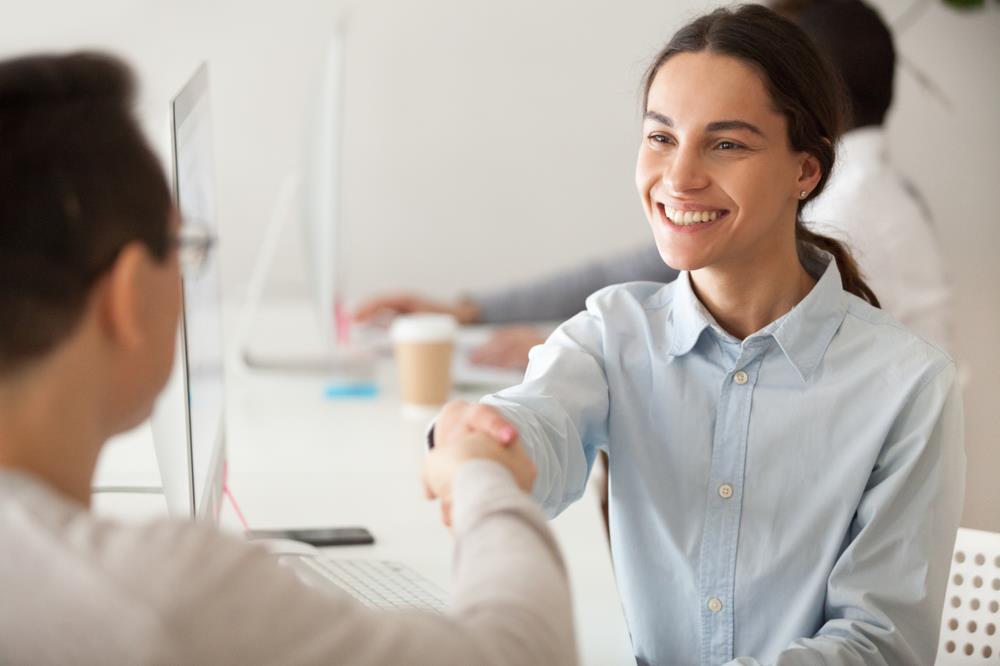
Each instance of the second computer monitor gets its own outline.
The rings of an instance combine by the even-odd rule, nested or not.
[[[187,271],[183,278],[183,305],[181,358],[187,435],[187,480],[189,484],[191,514],[199,518],[216,520],[222,503],[225,454],[224,383],[224,359],[222,337],[220,274],[217,247],[205,254],[205,261],[193,271]],[[173,174],[175,198],[184,223],[207,239],[218,239],[216,208],[212,128],[208,67],[203,64],[172,102]]]

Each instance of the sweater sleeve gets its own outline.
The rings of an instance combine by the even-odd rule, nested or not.
[[[510,472],[492,461],[471,461],[461,467],[454,484],[454,572],[456,591],[452,613],[439,615],[415,611],[379,612],[368,609],[346,595],[304,586],[291,571],[276,565],[273,557],[250,545],[208,532],[197,542],[173,547],[172,568],[188,579],[175,582],[184,589],[168,617],[165,635],[170,644],[163,652],[171,663],[247,663],[387,665],[404,663],[415,665],[521,664],[572,665],[576,660],[567,574],[554,539],[535,501],[518,489]]]

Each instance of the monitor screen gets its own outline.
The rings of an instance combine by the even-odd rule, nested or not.
[[[224,361],[222,341],[220,275],[217,244],[206,256],[206,262],[194,271],[186,271],[183,280],[183,354],[188,434],[188,466],[193,512],[195,516],[215,520],[221,505],[224,450]],[[212,130],[207,67],[204,63],[172,102],[173,163],[175,194],[184,225],[197,227],[214,238],[218,238],[216,210]]]

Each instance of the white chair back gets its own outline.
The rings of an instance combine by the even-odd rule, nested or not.
[[[936,664],[940,666],[967,666],[971,664],[1000,664],[1000,534],[963,528],[958,530],[945,601]]]

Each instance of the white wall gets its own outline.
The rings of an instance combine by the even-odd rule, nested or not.
[[[348,45],[344,199],[350,293],[358,296],[405,286],[441,296],[536,275],[642,241],[648,232],[631,181],[638,134],[638,84],[647,60],[681,22],[706,5],[699,2],[526,0],[354,0]],[[280,3],[221,0],[158,2],[151,0],[39,0],[30,5],[1,0],[0,53],[90,45],[117,50],[135,63],[145,84],[139,110],[147,129],[165,146],[166,104],[201,59],[209,59],[213,86],[225,290],[229,299],[240,299],[280,180],[299,166],[305,108],[329,30],[346,2],[303,0]],[[1000,402],[1000,357],[992,340],[1000,333],[1000,263],[992,258],[1000,239],[991,197],[1000,173],[1000,92],[996,70],[1000,57],[1000,6],[991,1],[980,11],[962,15],[936,2],[899,41],[900,50],[927,72],[953,100],[950,110],[925,93],[905,71],[899,75],[896,107],[890,122],[890,146],[901,167],[922,189],[934,211],[956,291],[958,358],[970,374],[966,394],[970,489],[965,524],[1000,531],[1000,448],[994,404]],[[307,289],[298,237],[287,234],[267,291],[270,298],[303,298]],[[911,0],[874,0],[891,20],[909,6]]]
[[[897,48],[936,82],[952,103],[950,109],[926,93],[910,73],[898,73],[896,102],[890,122],[890,147],[900,168],[924,193],[934,214],[943,253],[951,272],[957,317],[955,354],[968,379],[964,393],[966,417],[966,446],[968,458],[967,494],[964,522],[968,526],[1000,531],[1000,387],[1000,353],[996,342],[1000,334],[1000,263],[996,258],[1000,240],[1000,218],[995,208],[996,187],[1000,179],[1000,48],[1000,5],[989,1],[985,10],[969,13],[956,12],[935,1],[919,21],[901,35]],[[886,16],[896,16],[911,3],[907,0],[882,0],[878,5],[886,8]]]

